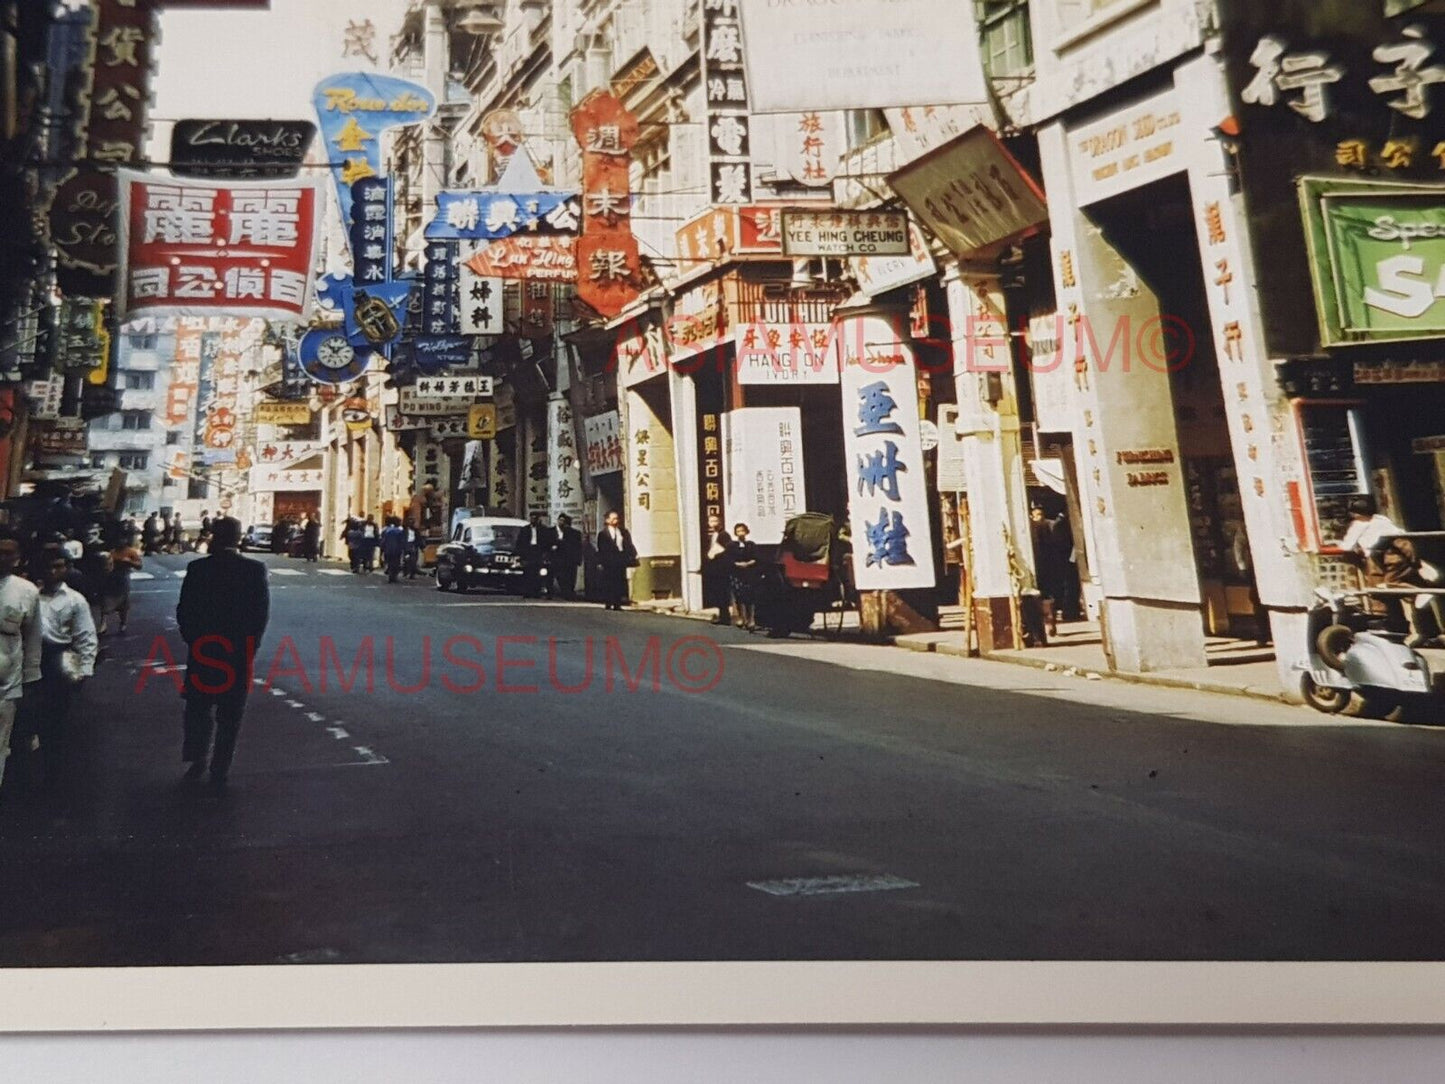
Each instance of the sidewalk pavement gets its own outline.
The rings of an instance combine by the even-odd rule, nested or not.
[[[986,660],[1030,667],[1093,681],[1107,678],[1132,683],[1256,698],[1278,703],[1291,702],[1280,682],[1273,650],[1250,642],[1218,637],[1206,638],[1206,654],[1210,661],[1206,667],[1185,668],[1136,674],[1108,670],[1098,624],[1092,621],[1061,625],[1059,635],[1047,647],[991,652]],[[946,613],[942,615],[943,631],[892,636],[886,642],[909,651],[970,658],[957,614]],[[712,614],[686,611],[678,598],[636,603],[633,609],[709,622]],[[844,631],[857,630],[857,615],[850,613]]]

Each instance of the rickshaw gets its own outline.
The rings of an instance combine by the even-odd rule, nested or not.
[[[758,624],[768,630],[769,636],[779,638],[812,628],[815,616],[821,615],[824,634],[836,637],[842,630],[845,611],[856,608],[856,593],[853,586],[851,545],[844,530],[827,514],[807,512],[795,516],[787,521],[774,563],[760,565],[752,586]]]

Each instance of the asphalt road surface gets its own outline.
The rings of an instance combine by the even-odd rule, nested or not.
[[[465,596],[270,557],[274,606],[228,791],[181,785],[180,704],[165,653],[184,659],[172,619],[184,558],[154,558],[136,588],[132,624],[83,691],[68,795],[46,803],[12,792],[0,806],[0,966],[764,959],[1445,959],[1445,731],[1334,719],[1258,701],[1073,679],[1003,664],[799,639],[783,643],[678,618],[476,593]],[[366,637],[376,662],[368,692]]]

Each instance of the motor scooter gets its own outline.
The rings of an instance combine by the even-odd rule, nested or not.
[[[1308,660],[1295,664],[1301,675],[1300,691],[1306,703],[1318,711],[1331,715],[1343,711],[1357,695],[1362,702],[1359,714],[1372,718],[1386,718],[1408,702],[1425,700],[1434,692],[1434,677],[1424,654],[1407,643],[1408,634],[1383,628],[1381,620],[1368,613],[1366,598],[1394,596],[1412,599],[1423,592],[1417,588],[1362,588],[1351,591],[1316,588],[1317,602],[1307,615]]]

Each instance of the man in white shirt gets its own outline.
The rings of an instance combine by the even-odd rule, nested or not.
[[[15,574],[21,555],[19,542],[13,537],[0,537],[0,780],[3,780],[17,708],[25,685],[40,680],[41,644],[37,587]]]
[[[46,551],[38,603],[39,622],[41,633],[41,679],[26,699],[24,712],[40,739],[47,788],[54,788],[63,774],[72,694],[76,686],[94,673],[98,642],[89,605],[82,595],[66,584],[71,562],[60,550]]]

